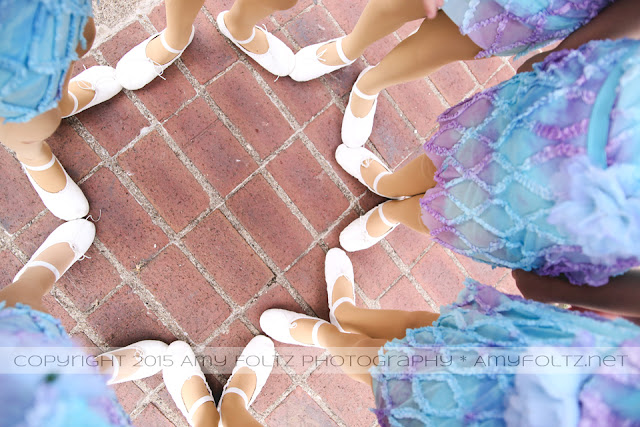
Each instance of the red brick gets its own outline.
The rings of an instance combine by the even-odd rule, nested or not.
[[[69,332],[75,327],[77,323],[52,295],[53,294],[47,294],[43,297],[42,304],[45,311],[50,314],[54,317],[60,320],[62,325],[67,332]]]
[[[333,228],[323,239],[329,248],[340,247],[339,239],[339,235],[346,226],[360,216],[353,210],[351,210],[346,217]]]
[[[372,192],[368,191],[359,199],[360,205],[366,213],[367,212],[377,206],[388,200],[388,199],[382,197]]]
[[[458,292],[464,288],[463,284],[465,277],[442,247],[435,244],[413,269],[412,273],[418,282],[434,301],[439,305],[443,305],[451,303],[457,298]]]
[[[432,311],[432,309],[415,287],[405,276],[400,281],[393,286],[380,300],[381,309],[390,310],[417,311]]]
[[[363,11],[367,3],[367,0],[356,0],[347,2],[339,0],[324,0],[323,3],[330,13],[347,34],[351,32]]]
[[[120,163],[131,178],[142,191],[147,198],[175,231],[180,231],[209,206],[209,198],[197,181],[161,138],[157,132],[153,132],[137,143],[134,147],[118,159]]]
[[[286,25],[286,29],[294,40],[301,48],[324,41],[327,41],[340,36],[339,28],[332,23],[324,8],[320,7],[314,7],[308,12],[302,14],[293,21]]]
[[[329,320],[329,313],[326,283],[324,275],[325,258],[326,254],[320,247],[316,246],[287,272],[286,276],[291,284],[301,295],[319,317],[326,320]]]
[[[72,179],[76,182],[83,177],[94,167],[100,162],[99,156],[93,152],[86,142],[75,131],[66,121],[63,121],[60,126],[53,135],[46,140],[46,141]]]
[[[275,178],[296,205],[310,222],[316,230],[323,231],[349,207],[349,202],[338,188],[331,180],[301,141],[297,140],[293,145],[289,147],[269,163],[268,170]]]
[[[207,88],[216,103],[233,122],[237,126],[244,137],[258,152],[260,156],[264,158],[285,142],[293,132],[292,128],[255,80],[245,65],[239,64]]]
[[[89,324],[110,347],[123,347],[142,340],[151,340],[156,339],[169,343],[175,340],[174,336],[162,325],[160,321],[133,292],[130,287],[126,286],[117,291],[113,296],[87,318]]]
[[[193,98],[196,94],[195,90],[191,84],[182,73],[175,64],[164,70],[163,76],[166,80],[159,78],[155,79],[144,87],[144,89],[136,92],[138,96],[146,106],[156,117],[159,121],[163,121],[176,111],[187,100]]]
[[[100,51],[109,64],[115,67],[120,59],[135,46],[142,42],[150,36],[138,21],[134,21],[133,23],[117,33],[109,40],[99,46]]]
[[[375,65],[381,62],[384,57],[398,44],[396,37],[392,34],[390,34],[375,42],[366,49],[364,53],[364,56],[371,65]]]
[[[59,226],[63,224],[63,221],[55,217],[52,214],[48,213],[31,224],[27,229],[16,238],[15,242],[23,251],[30,258],[44,242],[49,235]]]
[[[509,67],[505,66],[495,75],[486,83],[486,88],[490,88],[499,84],[513,77],[516,74]]]
[[[476,60],[466,61],[465,62],[470,69],[473,74],[480,83],[480,84],[484,84],[500,67],[503,63],[501,57],[493,57],[489,58]]]
[[[73,78],[86,69],[96,65],[99,65],[97,61],[93,57],[89,55],[85,55],[81,60],[74,61],[72,70],[71,74]]]
[[[319,78],[308,82],[297,82],[289,78],[281,78],[275,81],[274,76],[260,66],[255,67],[262,77],[285,105],[298,122],[298,123],[303,124],[308,121],[331,101],[331,96]],[[307,94],[313,94],[313,96],[307,96]]]
[[[261,414],[272,405],[277,400],[278,400],[291,385],[292,383],[291,379],[283,369],[279,366],[275,366],[265,386],[257,397],[256,401],[252,404],[252,408]]]
[[[279,284],[275,284],[252,305],[247,311],[246,315],[249,320],[257,329],[261,330],[259,320],[262,313],[268,309],[274,308],[285,309],[298,313],[302,313],[303,311],[299,304],[295,301],[289,292],[280,285]],[[276,348],[284,344],[276,342]]]
[[[199,13],[196,18],[194,24],[196,30],[193,41],[181,56],[182,61],[201,84],[204,84],[223,71],[238,59],[236,54],[226,41],[217,31],[215,26],[208,19],[204,14]],[[160,31],[166,27],[166,22],[165,7],[162,5],[155,8],[149,16],[152,23]]]
[[[308,380],[308,384],[319,394],[323,401],[327,403],[345,422],[350,427],[367,427],[373,425],[376,421],[376,417],[369,409],[375,407],[373,392],[369,386],[355,381],[343,374],[336,372],[336,368],[323,365],[312,373]]]
[[[399,277],[401,273],[391,259],[386,253],[379,243],[371,248],[348,254],[354,266],[355,278],[356,282],[369,298],[375,299],[395,281]]]
[[[324,112],[310,123],[305,131],[306,134],[318,150],[331,165],[336,173],[357,197],[366,191],[365,187],[345,171],[342,168],[335,159],[335,152],[338,146],[342,144],[340,132],[343,115],[336,106],[332,106]]]
[[[22,263],[8,250],[2,250],[0,253],[0,289],[10,284],[17,273],[22,267]]]
[[[132,102],[128,99],[124,93],[120,93],[106,103],[103,103],[81,113],[77,116],[91,134],[95,137],[99,144],[107,150],[111,156],[118,151],[139,135],[142,129],[149,125],[148,121],[143,117]]]
[[[515,280],[509,271],[507,275],[505,275],[503,279],[499,281],[496,287],[499,290],[507,294],[522,296],[522,294],[516,285]]]
[[[296,17],[304,10],[310,6],[313,8],[317,7],[313,6],[314,2],[313,0],[298,0],[296,4],[291,8],[286,10],[280,11],[276,11],[273,16],[280,24],[284,24],[289,21]]]
[[[126,412],[131,413],[136,406],[138,401],[139,401],[146,395],[132,382],[125,382],[112,386],[120,403],[123,407]]]
[[[277,264],[283,269],[292,263],[310,244],[312,239],[309,233],[270,187],[261,175],[253,179],[226,203],[253,237]]]
[[[166,417],[155,405],[150,403],[136,418],[134,421],[136,425],[143,427],[161,427],[165,426],[168,427],[172,427],[175,425],[170,421]]]
[[[18,161],[13,158],[6,150],[0,148],[0,168],[3,174],[3,184],[0,188],[0,224],[10,233],[14,233],[17,231],[36,215],[45,208],[41,200],[31,185],[28,179],[23,172]]]
[[[392,96],[404,114],[418,131],[421,136],[427,136],[436,126],[436,120],[439,115],[445,111],[446,107],[441,101],[439,97],[433,92],[425,80],[421,79],[407,83],[394,86],[387,89],[388,93]]]
[[[433,242],[429,236],[416,232],[408,227],[400,226],[385,238],[387,240],[399,255],[403,262],[410,266],[424,251]]]
[[[450,105],[454,105],[463,100],[468,93],[475,87],[475,84],[470,76],[461,64],[461,62],[456,62],[447,65],[430,75],[431,80],[442,94]]]
[[[78,262],[62,277],[57,286],[61,287],[64,291],[73,301],[76,307],[82,311],[87,311],[95,305],[118,285],[121,281],[120,277],[116,270],[100,252],[93,245],[85,254],[90,258]]]
[[[476,261],[468,257],[457,254],[456,257],[465,268],[469,274],[471,278],[484,284],[492,286],[495,286],[499,280],[507,274],[509,270],[505,268],[493,268],[490,265]]]
[[[291,426],[320,427],[325,427],[337,425],[300,387],[297,387],[269,416],[265,421],[269,427],[273,427],[287,425]]]
[[[116,256],[128,268],[135,268],[140,262],[149,258],[169,242],[162,231],[152,223],[150,218],[110,171],[102,169],[85,182],[82,187],[89,200],[91,208],[90,214],[95,218],[101,218],[97,225],[97,236]]]
[[[267,283],[272,279],[273,275],[269,269],[220,212],[216,211],[201,222],[184,240],[187,246],[195,256],[213,276],[217,283],[239,304],[244,304],[251,298]]]
[[[256,163],[208,106],[204,100],[199,98],[189,105],[165,124],[165,128],[183,151],[216,189],[224,196],[228,194],[234,189],[257,168]]]
[[[393,169],[413,152],[420,143],[419,136],[414,134],[397,113],[390,102],[383,96],[379,96],[378,101],[376,115],[373,131],[370,139],[383,157]]]
[[[171,314],[186,333],[196,342],[201,342],[212,334],[215,330],[231,313],[230,308],[183,254],[174,246],[170,246],[157,257],[142,271],[141,278],[146,286]]]

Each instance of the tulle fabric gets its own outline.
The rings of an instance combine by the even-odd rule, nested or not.
[[[414,364],[408,368],[391,363],[381,364],[371,369],[376,405],[375,411],[381,426],[511,426],[524,427],[536,425],[633,426],[640,424],[640,412],[637,408],[637,399],[640,395],[640,376],[632,373],[640,369],[640,327],[621,319],[612,321],[590,314],[577,313],[502,293],[493,288],[468,279],[455,304],[441,308],[441,316],[432,326],[408,330],[405,338],[387,343],[380,351],[380,359],[398,360],[428,351],[433,359],[440,355],[446,359],[453,351],[478,356],[479,352],[474,353],[473,348],[490,347],[495,349],[541,347],[599,347],[622,348],[635,369],[615,376],[603,374],[597,368],[581,377],[576,375],[507,374],[499,371],[477,374],[461,371],[459,365],[443,366]],[[596,422],[616,420],[616,424]],[[584,407],[593,404],[595,408]],[[547,424],[540,424],[542,418]]]
[[[640,42],[632,40],[591,42],[577,50],[554,53],[528,73],[522,73],[453,107],[439,117],[440,129],[425,145],[425,151],[438,168],[435,187],[427,192],[421,202],[424,223],[438,242],[451,249],[480,261],[513,269],[533,270],[542,275],[566,275],[572,283],[599,286],[640,263],[640,90]],[[610,119],[605,169],[597,169],[589,157],[587,146],[592,109],[597,96],[608,75],[618,65],[625,70],[619,82]]]

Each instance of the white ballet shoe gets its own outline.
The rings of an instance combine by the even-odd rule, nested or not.
[[[154,375],[162,370],[162,359],[168,350],[168,345],[161,341],[151,340],[145,340],[130,345],[126,347],[101,354],[96,358],[105,357],[109,357],[112,361],[112,365],[114,369],[111,377],[107,382],[108,385],[112,385],[146,378]],[[117,379],[119,373],[120,363],[120,357],[114,354],[127,349],[134,349],[138,367],[133,374],[125,378]]]
[[[399,200],[406,198],[404,197],[392,197],[381,194],[377,188],[381,178],[392,173],[376,155],[369,150],[363,147],[350,148],[341,143],[336,150],[335,157],[337,162],[342,168],[366,187],[372,192],[382,197]],[[371,161],[375,161],[384,167],[386,171],[382,172],[375,177],[372,187],[365,182],[361,172],[361,167],[368,167]]]
[[[306,82],[317,78],[350,65],[354,63],[357,58],[353,60],[347,58],[342,48],[342,42],[345,37],[341,37],[331,40],[311,45],[304,48],[297,52],[295,56],[295,67],[289,76],[294,80],[300,82]],[[322,47],[336,41],[336,50],[339,57],[343,64],[334,66],[325,64],[322,56],[326,50]]]
[[[338,248],[332,248],[327,253],[325,260],[325,279],[327,284],[328,304],[330,311],[330,322],[342,332],[346,332],[339,323],[335,316],[335,312],[340,305],[347,302],[355,305],[354,273],[352,264],[349,258],[344,251]],[[333,304],[333,292],[335,284],[340,277],[345,277],[352,285],[352,296],[340,298]]]
[[[251,406],[263,388],[272,371],[275,360],[275,348],[272,340],[265,336],[260,335],[253,338],[247,345],[238,359],[230,377],[224,387],[218,406],[218,412],[220,413],[222,402],[225,395],[230,393],[238,395],[242,397],[245,403],[245,408]],[[234,387],[228,387],[235,373],[243,367],[250,369],[256,376],[256,385],[254,391],[250,399],[242,389]],[[256,359],[260,361],[260,364],[248,363],[248,358],[250,362]],[[221,419],[219,426],[223,426]]]
[[[70,83],[77,82],[80,88],[94,91],[94,97],[89,103],[78,110],[78,100],[71,90],[69,93],[74,102],[74,107],[71,113],[62,117],[64,118],[72,116],[79,113],[100,103],[107,101],[119,93],[122,89],[122,87],[116,78],[116,70],[108,66],[94,66],[85,70],[70,80]]]
[[[191,43],[195,34],[195,28],[193,27],[188,43],[181,49],[175,49],[169,46],[165,39],[164,35],[166,30],[152,36],[136,46],[128,52],[121,58],[116,67],[116,77],[118,82],[125,88],[129,90],[136,90],[141,88],[152,81],[159,76],[161,77],[164,71],[177,60]],[[155,37],[160,37],[160,40],[165,50],[177,56],[166,64],[159,64],[148,57],[146,53],[147,46]]]
[[[281,309],[268,309],[260,316],[260,325],[262,329],[267,335],[273,339],[286,344],[292,344],[302,346],[322,348],[318,340],[318,331],[321,326],[329,323],[324,320],[293,312]],[[307,319],[317,321],[312,330],[312,340],[313,344],[305,344],[300,342],[293,338],[290,332],[291,326],[295,327],[297,320]]]
[[[31,166],[21,163],[22,167],[30,182],[40,197],[43,203],[53,215],[65,221],[69,221],[83,217],[87,215],[89,211],[89,204],[81,189],[77,185],[69,176],[57,159],[53,154],[51,160],[46,164],[42,166]],[[61,191],[53,193],[45,191],[31,176],[28,171],[43,171],[52,167],[57,161],[66,177],[66,185]]]
[[[64,273],[79,259],[84,255],[91,245],[95,237],[95,226],[92,222],[82,219],[77,219],[62,224],[53,231],[36,251],[29,260],[14,277],[13,282],[18,281],[22,274],[28,269],[34,267],[43,267],[54,273],[56,283]],[[47,249],[59,243],[67,243],[74,253],[74,257],[72,261],[66,268],[61,271],[51,263],[41,260],[35,260],[39,255]]]
[[[368,71],[375,67],[368,67],[363,70],[354,84],[351,91],[348,104],[345,110],[341,130],[342,142],[349,147],[353,148],[363,146],[369,138],[373,129],[374,118],[377,107],[377,102],[378,94],[374,95],[367,95],[361,92],[357,87],[358,82]],[[368,100],[374,100],[372,107],[365,117],[356,117],[353,113],[351,107],[352,101],[354,94],[363,99]]]
[[[229,11],[222,11],[217,18],[217,23],[221,33],[237,46],[241,51],[254,60],[267,71],[277,76],[288,76],[294,68],[295,64],[295,56],[289,47],[279,39],[264,29],[256,26],[253,30],[252,36],[248,40],[239,41],[232,36],[224,21],[224,17]],[[266,36],[269,48],[267,52],[263,54],[252,53],[242,46],[251,42],[255,37],[256,33],[256,29],[263,32]]]
[[[347,251],[353,252],[370,248],[383,239],[397,227],[400,223],[392,223],[384,216],[382,208],[385,203],[377,206],[362,216],[356,219],[341,232],[339,238],[341,246]],[[382,222],[390,228],[386,233],[378,237],[374,237],[369,234],[366,227],[369,217],[377,210]]]
[[[182,341],[175,341],[169,345],[166,353],[173,362],[170,366],[166,366],[163,370],[163,377],[165,385],[176,405],[187,420],[190,426],[195,426],[193,416],[202,405],[208,402],[214,402],[210,388],[206,380],[193,351],[189,345]],[[188,380],[195,376],[200,377],[204,383],[208,391],[208,395],[203,396],[194,402],[188,411],[181,394],[183,386]]]

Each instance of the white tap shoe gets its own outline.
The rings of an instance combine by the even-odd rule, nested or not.
[[[95,226],[92,222],[82,219],[77,219],[65,223],[56,228],[36,251],[31,258],[14,277],[13,282],[17,281],[27,269],[34,267],[43,267],[54,273],[56,283],[62,275],[79,259],[84,255],[91,245],[95,237]],[[59,243],[67,243],[74,253],[74,257],[71,263],[65,269],[61,271],[54,265],[44,260],[35,260],[39,255],[47,249]]]
[[[107,101],[119,93],[122,89],[122,87],[116,78],[116,72],[114,68],[107,66],[94,66],[85,70],[70,80],[70,83],[77,82],[80,88],[94,91],[94,97],[88,104],[81,108],[78,108],[79,103],[77,98],[70,90],[69,93],[74,102],[74,107],[71,113],[62,117],[65,118],[75,115],[100,103]]]
[[[196,28],[192,27],[192,31],[187,45],[180,49],[175,49],[169,46],[165,38],[165,30],[148,38],[144,41],[133,48],[121,58],[116,67],[116,77],[119,83],[125,88],[129,90],[136,90],[143,87],[152,81],[158,76],[162,76],[163,72],[179,58],[193,40]],[[177,55],[166,64],[159,64],[148,57],[146,53],[147,46],[155,37],[159,37],[163,46],[167,51]]]
[[[344,114],[341,131],[342,141],[344,144],[351,148],[363,146],[371,135],[373,128],[374,118],[377,107],[377,99],[379,94],[373,95],[367,95],[361,92],[357,87],[358,82],[366,73],[374,67],[367,67],[361,73],[354,84],[349,97],[349,101]],[[374,100],[372,107],[365,117],[356,117],[353,113],[351,107],[352,101],[354,94],[363,99],[368,100]]]
[[[342,303],[349,302],[355,306],[355,300],[354,275],[352,263],[345,252],[338,248],[332,248],[327,253],[325,260],[325,279],[327,284],[328,304],[330,311],[330,322],[342,332],[346,332],[335,317],[335,311]],[[352,297],[342,297],[333,304],[333,292],[335,284],[340,277],[345,277],[352,284]]]
[[[329,323],[324,320],[293,312],[281,309],[268,309],[260,316],[260,325],[262,329],[267,335],[273,339],[286,344],[293,344],[303,346],[323,348],[318,341],[318,331],[321,326]],[[307,344],[300,342],[293,338],[290,332],[291,327],[296,325],[296,321],[305,319],[308,319],[316,322],[312,330],[312,340],[313,344]]]
[[[87,215],[89,211],[89,204],[81,189],[78,186],[69,176],[53,153],[52,158],[47,164],[40,166],[31,166],[21,163],[23,169],[29,180],[44,204],[54,216],[66,221],[70,221],[76,219],[81,218]],[[52,193],[45,190],[32,178],[28,171],[44,171],[53,167],[56,162],[61,166],[66,179],[66,184],[64,188],[58,192]]]
[[[353,252],[370,248],[383,239],[397,227],[400,223],[392,223],[384,216],[382,207],[386,202],[377,206],[362,216],[355,220],[350,224],[340,233],[339,240],[341,245],[346,251]],[[390,228],[389,230],[379,237],[374,237],[369,234],[366,227],[369,217],[377,210],[382,222]]]
[[[301,82],[309,81],[345,67],[354,63],[356,61],[347,58],[342,48],[342,42],[344,37],[339,38],[311,45],[304,48],[297,52],[295,56],[295,67],[289,76],[294,80]],[[322,57],[324,53],[322,47],[335,41],[337,53],[343,64],[335,66],[324,64]]]
[[[294,68],[295,64],[295,58],[293,53],[287,45],[279,39],[264,29],[259,27],[254,27],[252,35],[249,39],[241,41],[234,38],[231,34],[224,21],[224,17],[229,11],[222,11],[217,18],[217,23],[221,33],[237,46],[241,51],[254,60],[267,71],[277,76],[288,76]],[[256,30],[262,31],[266,36],[269,47],[268,51],[263,54],[252,53],[242,46],[251,42],[255,38]]]

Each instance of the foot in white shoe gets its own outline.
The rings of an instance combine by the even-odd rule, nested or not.
[[[174,361],[171,365],[167,364],[163,370],[163,377],[166,387],[174,401],[191,426],[195,425],[193,417],[203,405],[212,402],[211,405],[215,405],[210,388],[207,383],[196,357],[191,348],[188,344],[182,341],[175,341],[169,345],[166,353],[168,360]],[[192,391],[199,391],[198,396],[192,396]]]
[[[229,408],[239,403],[238,396],[244,408],[248,408],[255,400],[264,386],[272,370],[275,360],[275,351],[273,341],[265,336],[257,336],[252,339],[245,348],[239,358],[230,378],[225,385],[219,403],[219,411],[224,421],[224,414],[229,414]],[[254,362],[259,359],[259,363]]]
[[[358,89],[358,84],[365,74],[374,67],[368,67],[360,74],[353,86],[345,112],[342,124],[341,134],[343,143],[349,147],[360,147],[364,145],[372,133],[374,118],[377,107],[377,102],[378,94],[372,95],[365,94]],[[371,107],[365,115],[361,116],[354,115],[353,105],[356,101],[358,97],[360,102],[372,102]]]
[[[162,366],[163,356],[167,353],[168,345],[163,342],[152,340],[145,340],[130,345],[126,347],[104,353],[96,357],[96,359],[102,371],[112,375],[106,384],[110,385],[146,378],[154,375],[162,370]]]
[[[334,248],[328,251],[325,260],[325,278],[327,285],[328,303],[330,311],[330,322],[342,332],[346,332],[340,324],[338,318],[337,311],[350,305],[355,307],[355,296],[353,267],[351,262],[345,252],[338,248]]]
[[[122,89],[116,78],[116,72],[114,68],[106,66],[95,66],[85,70],[70,80],[69,87],[69,96],[73,103],[70,109],[63,113],[63,118],[69,117],[110,99],[119,93]]]
[[[259,27],[254,27],[252,36],[248,39],[244,40],[239,40],[235,39],[227,27],[225,21],[225,17],[229,11],[223,11],[218,15],[217,20],[218,27],[222,34],[238,47],[244,53],[255,61],[267,71],[277,76],[288,76],[292,71],[295,65],[295,58],[293,53],[289,47],[279,39],[264,29]],[[262,53],[255,53],[248,50],[245,46],[249,46],[254,40],[259,31],[262,36],[266,37],[268,48],[266,52]]]
[[[23,274],[29,269],[35,267],[40,267],[48,269],[55,277],[55,282],[79,259],[84,255],[91,245],[95,237],[95,226],[92,222],[82,219],[72,220],[61,225],[52,232],[17,274],[14,278],[13,282],[18,281]],[[67,244],[69,248],[73,251],[73,257],[71,262],[61,265],[45,256],[47,249],[62,243]]]
[[[52,158],[47,164],[40,166],[30,166],[22,163],[23,169],[29,180],[45,205],[53,215],[63,220],[68,221],[84,217],[89,213],[89,204],[82,191],[66,172],[55,156],[52,153]],[[30,172],[43,172],[53,167],[57,165],[62,169],[66,182],[64,188],[58,192],[52,193],[47,191],[40,186],[31,175]]]
[[[314,347],[323,348],[318,339],[318,334],[321,327],[330,324],[324,320],[293,312],[287,310],[277,309],[268,309],[261,315],[260,322],[261,328],[269,337],[282,343]]]
[[[361,217],[356,219],[341,232],[339,240],[341,245],[346,251],[353,252],[370,248],[383,239],[396,228],[400,224],[392,222],[384,215],[383,208],[387,202],[374,208]]]
[[[295,56],[295,67],[289,76],[294,80],[301,82],[309,81],[345,67],[352,64],[355,60],[348,59],[343,50],[342,44],[344,37],[340,37],[326,42],[323,42],[308,46],[297,52]],[[334,48],[340,62],[333,60],[332,55]]]
[[[116,67],[116,77],[118,82],[125,88],[131,90],[136,90],[143,87],[159,76],[161,76],[166,69],[177,60],[191,43],[195,34],[195,28],[192,28],[192,32],[188,42],[182,49],[176,49],[170,46],[165,39],[165,30],[158,34],[152,36],[136,46],[121,58]],[[157,62],[147,56],[147,48],[149,43],[158,37],[165,50],[169,52],[173,55],[173,59],[163,64]]]

